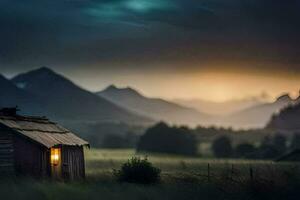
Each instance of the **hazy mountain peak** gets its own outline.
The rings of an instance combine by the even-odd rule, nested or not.
[[[81,88],[64,76],[57,73],[46,67],[43,67],[17,76],[12,79],[13,83],[25,91],[38,96],[41,101],[51,117],[55,117],[56,119],[90,121],[95,122],[99,121],[128,122],[136,122],[147,123],[153,121],[145,117],[134,114],[88,91]]]
[[[111,91],[118,90],[117,86],[113,84],[111,85],[110,85],[104,90]]]
[[[141,94],[136,90],[130,87],[118,87],[112,84],[113,85],[108,86],[107,88],[100,92],[98,93],[108,93],[113,95],[114,94],[132,95],[141,96]]]
[[[97,95],[106,99],[126,109],[144,116],[147,116],[153,119],[160,121],[165,121],[170,123],[179,124],[186,124],[190,125],[205,124],[210,120],[210,116],[204,113],[202,113],[188,107],[182,106],[172,102],[167,101],[162,99],[154,98],[149,98],[143,95],[134,89],[130,87],[119,88],[113,85],[111,85],[104,90],[97,93]]]
[[[51,69],[47,67],[43,66],[43,67],[38,68],[28,72],[20,74],[17,76],[15,77],[20,77],[25,75],[36,76],[44,76],[42,77],[49,76],[58,76],[58,74],[56,73]]]
[[[293,100],[288,93],[286,93],[282,95],[277,98],[276,102],[289,102]]]
[[[55,73],[53,70],[45,66],[43,66],[39,68],[34,71],[38,71],[46,73]]]
[[[77,88],[77,86],[72,83],[73,82],[69,80],[63,76],[46,67],[43,67],[18,75],[12,79],[12,80],[18,88],[24,89],[31,90],[31,92],[42,90],[43,90],[48,87],[48,90],[54,89],[56,90],[60,90],[67,87],[72,88]],[[48,91],[44,91],[45,94]]]
[[[60,77],[62,76],[58,74],[51,69],[47,67],[43,66],[43,67],[33,70],[27,73],[26,74],[33,76],[38,76],[43,78],[48,77]],[[23,75],[24,75],[24,74],[20,74]]]

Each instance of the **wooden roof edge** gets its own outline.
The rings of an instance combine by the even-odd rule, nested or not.
[[[49,146],[41,144],[47,148],[51,148],[61,146],[79,146],[88,147],[90,149],[91,148],[89,143],[86,141],[85,140],[86,144],[79,144],[81,145],[77,144],[72,144],[74,145],[68,144],[60,144],[50,145],[52,146],[48,145]]]
[[[15,128],[11,128],[17,131],[21,131],[34,132],[48,133],[57,134],[62,134],[73,133],[69,131],[70,130],[62,131],[50,131],[38,129],[29,129]]]
[[[51,121],[47,118],[41,117],[37,117],[21,116],[10,116],[0,115],[0,119],[14,121],[18,122],[16,121],[19,121],[30,122],[42,124],[58,124],[56,123]]]
[[[46,124],[53,124],[57,126],[62,129],[64,130],[60,131],[51,131],[36,129],[27,129],[17,128],[11,127],[7,125],[0,122],[0,124],[4,125],[6,127],[27,138],[47,148],[50,148],[56,146],[54,145],[58,145],[77,146],[88,146],[86,147],[90,148],[90,146],[89,142],[76,135],[75,133],[63,127],[56,123],[52,122],[47,119],[46,119],[48,123],[43,123]],[[35,138],[30,137],[23,133],[21,132],[24,131],[35,131],[43,133],[63,134],[65,134],[71,133],[82,141],[84,142],[77,144],[76,143],[75,141],[73,145],[71,144],[65,144],[62,142],[58,144],[51,145],[47,145],[41,142],[34,139]],[[0,116],[0,120],[1,118],[2,117],[6,119],[11,117],[6,116]],[[38,121],[37,123],[39,123]]]

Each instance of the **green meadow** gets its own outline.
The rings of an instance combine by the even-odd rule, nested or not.
[[[212,173],[221,173],[228,170],[232,170],[232,166],[238,170],[247,171],[251,167],[258,167],[260,168],[268,166],[276,167],[280,166],[272,161],[247,160],[235,159],[217,159],[197,157],[190,157],[174,155],[163,154],[159,154],[137,153],[132,149],[120,150],[104,150],[93,149],[85,151],[86,159],[86,169],[87,177],[93,177],[98,174],[107,173],[111,172],[115,169],[118,169],[122,164],[132,157],[147,157],[153,165],[161,169],[164,176],[165,175],[182,173],[185,174],[200,174],[207,175],[208,165]]]
[[[122,199],[127,200],[152,200],[185,199],[189,200],[198,199],[263,199],[267,198],[276,199],[292,199],[292,195],[296,196],[298,186],[300,169],[298,165],[286,163],[280,164],[272,161],[244,160],[227,160],[207,159],[199,157],[185,157],[169,155],[153,154],[136,154],[134,150],[129,149],[125,150],[110,150],[86,149],[85,153],[86,161],[86,180],[75,182],[60,182],[45,180],[36,180],[24,178],[19,178],[4,180],[0,182],[1,199],[41,199],[45,200],[56,199],[101,199],[118,200]],[[134,156],[147,157],[154,165],[162,170],[161,179],[161,183],[156,185],[142,185],[117,182],[113,174],[113,170],[119,168],[121,164]]]

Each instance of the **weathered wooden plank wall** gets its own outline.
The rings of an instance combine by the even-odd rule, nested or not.
[[[0,176],[5,176],[14,174],[14,157],[13,138],[11,132],[7,129],[3,127],[0,127]]]
[[[83,147],[81,146],[63,146],[62,149],[62,174],[64,179],[67,180],[72,180],[81,179],[85,178],[85,167],[84,156]]]
[[[15,152],[14,150],[15,162],[15,168],[17,175],[27,176],[31,176],[39,178],[45,177],[49,177],[51,168],[50,167],[50,153],[48,149],[34,142],[30,141],[26,138],[23,136],[18,135],[14,135],[14,144]]]

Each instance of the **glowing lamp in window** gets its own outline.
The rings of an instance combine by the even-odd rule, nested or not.
[[[61,149],[59,148],[51,148],[51,164],[56,165],[58,165],[60,161],[61,153]]]

